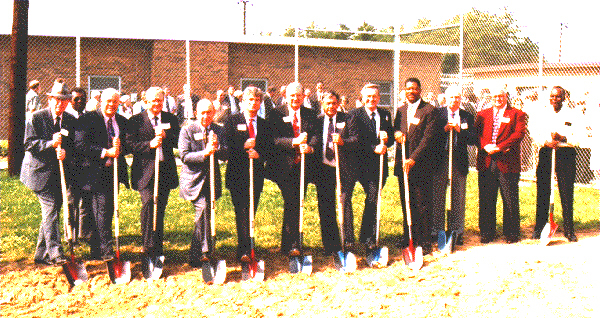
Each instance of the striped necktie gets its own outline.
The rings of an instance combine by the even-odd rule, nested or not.
[[[493,144],[496,144],[496,142],[498,135],[500,124],[500,111],[495,111],[494,121],[493,122],[492,141]]]

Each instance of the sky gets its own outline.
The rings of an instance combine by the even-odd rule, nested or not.
[[[363,3],[350,1],[305,0],[301,1],[275,0],[248,0],[246,14],[247,33],[256,35],[269,32],[279,36],[289,27],[306,27],[313,22],[320,27],[335,29],[342,23],[354,30],[365,21],[379,29],[401,25],[408,29],[414,26],[420,18],[431,19],[433,24],[439,24],[457,14],[470,11],[472,7],[493,13],[501,13],[504,7],[513,14],[524,34],[540,45],[547,61],[558,62],[561,23],[567,23],[562,35],[562,62],[600,62],[600,44],[594,35],[600,28],[600,20],[597,15],[600,4],[589,1],[575,0],[560,2],[553,0],[499,0],[495,1],[481,0],[450,1],[444,0],[425,0],[417,2],[390,0],[369,0]],[[72,0],[30,0],[29,17],[29,35],[114,36],[175,39],[228,39],[239,38],[243,29],[243,4],[240,0],[196,1],[173,0],[165,1],[113,0],[94,1]],[[0,33],[11,34],[13,0],[0,0]]]

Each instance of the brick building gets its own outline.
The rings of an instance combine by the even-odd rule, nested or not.
[[[190,83],[194,92],[202,96],[209,94],[214,98],[215,90],[227,88],[228,84],[240,89],[251,82],[266,87],[271,85],[278,87],[295,80],[295,43],[299,44],[298,75],[300,82],[313,89],[317,81],[323,81],[327,87],[349,96],[351,100],[357,98],[359,90],[366,81],[376,82],[382,85],[382,104],[391,105],[393,92],[394,70],[394,43],[384,43],[312,39],[300,39],[277,37],[245,37],[228,41],[190,41],[189,49],[190,63]],[[136,93],[151,86],[170,86],[173,97],[182,93],[182,86],[187,80],[186,40],[128,39],[116,38],[82,37],[80,43],[80,85],[90,90],[114,85],[124,93]],[[30,36],[28,46],[28,80],[40,80],[42,96],[50,89],[53,79],[63,77],[70,88],[76,86],[76,38],[64,36]],[[424,91],[439,92],[440,68],[444,54],[452,51],[451,47],[410,44],[401,44],[399,56],[399,81],[414,75],[422,80]],[[0,35],[0,119],[0,139],[7,138],[9,50],[10,35]],[[41,104],[45,104],[44,95]]]

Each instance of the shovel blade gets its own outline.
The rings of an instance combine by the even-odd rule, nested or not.
[[[289,272],[293,274],[303,273],[309,275],[312,273],[312,256],[294,256],[289,258]]]
[[[446,247],[447,242],[446,237],[446,233],[444,230],[440,230],[439,232],[438,230],[437,240],[438,250],[443,251]]]
[[[208,284],[212,284],[214,280],[215,274],[215,270],[213,266],[210,261],[206,261],[202,263],[202,275],[204,282]]]
[[[301,270],[300,258],[293,256],[295,257],[290,257],[289,260],[288,268],[290,273],[295,274],[299,273]]]
[[[383,246],[384,247],[377,248],[373,250],[367,255],[366,259],[369,266],[369,267],[376,268],[382,268],[387,266],[388,262],[389,255],[389,251],[387,247]]]
[[[404,260],[406,265],[413,270],[418,270],[422,267],[423,263],[423,258],[422,247],[419,246],[415,248],[411,243],[410,246],[402,250]]]
[[[72,287],[77,286],[81,284],[86,281],[87,281],[88,277],[86,270],[82,263],[74,261],[75,260],[70,260],[62,265],[63,271],[69,283]]]
[[[202,272],[203,280],[208,284],[216,284],[218,285],[223,284],[226,278],[226,260],[218,260],[215,265],[212,261],[203,262],[202,267]]]
[[[308,255],[310,256],[305,256],[302,258],[301,265],[302,265],[301,272],[305,274],[310,275],[312,272],[313,267],[312,264],[313,264],[312,260],[312,256]]]
[[[444,241],[444,246],[441,248],[439,248],[439,244],[440,237],[438,234],[438,247],[440,251],[444,254],[450,254],[454,251],[456,234],[454,231],[450,231],[446,234],[443,230],[439,232],[444,233],[445,238]]]
[[[165,257],[163,256],[155,256],[151,257],[147,257],[145,261],[146,265],[142,264],[144,268],[142,270],[144,278],[149,281],[160,279],[161,275],[162,275]]]
[[[558,227],[557,223],[551,224],[553,223],[547,223],[544,227],[540,235],[540,245],[545,246],[547,246],[550,242]]]
[[[263,281],[265,276],[265,265],[263,260],[257,260],[259,261],[254,260],[253,262],[247,263],[242,263],[242,280],[245,281],[250,280],[259,281]]]
[[[128,261],[123,262],[119,259],[116,258],[107,262],[107,266],[110,279],[113,284],[121,284],[128,283],[131,279],[131,263]]]
[[[214,284],[220,285],[224,283],[226,279],[226,273],[227,269],[226,262],[225,260],[219,260],[217,263],[213,283],[214,281]]]
[[[351,252],[347,252],[345,253],[342,251],[338,251],[335,258],[334,263],[338,271],[345,273],[347,273],[354,272],[357,268],[357,264],[355,255]]]

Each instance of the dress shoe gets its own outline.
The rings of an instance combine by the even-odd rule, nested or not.
[[[456,235],[455,245],[456,243],[456,245],[460,245],[460,246],[464,245],[464,242],[463,233],[460,233]]]
[[[50,261],[45,259],[34,259],[34,263],[40,265],[52,265],[54,264]]]
[[[68,260],[64,255],[60,255],[51,261],[52,264],[55,265],[61,265],[67,262]]]
[[[578,239],[575,234],[571,232],[572,233],[565,233],[565,237],[567,238],[569,242],[577,242],[578,240]]]
[[[249,255],[247,254],[243,254],[240,258],[240,262],[245,263],[250,263],[251,261],[251,259]]]
[[[430,255],[432,253],[433,249],[431,244],[426,244],[422,246],[422,249],[423,255]]]
[[[301,253],[299,249],[297,248],[291,248],[289,252],[289,256],[294,257],[300,256]]]
[[[481,243],[485,244],[490,243],[494,241],[494,238],[491,236],[482,236],[481,239]]]
[[[534,231],[533,236],[532,234],[532,239],[537,240],[539,240],[541,236],[541,231]]]
[[[506,237],[506,243],[511,244],[519,242],[519,237]]]
[[[108,253],[106,254],[101,256],[101,260],[106,262],[107,261],[113,260],[115,257],[113,253]]]

